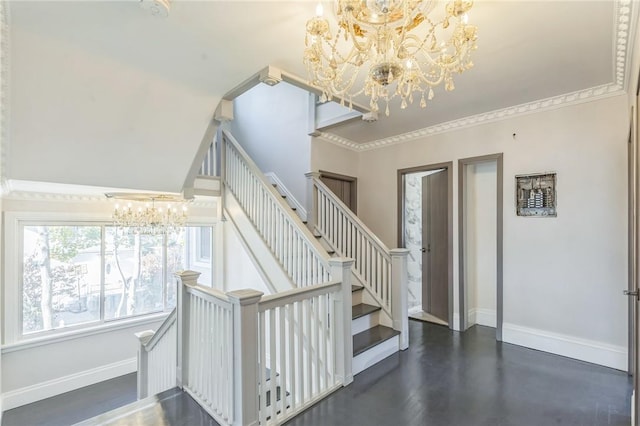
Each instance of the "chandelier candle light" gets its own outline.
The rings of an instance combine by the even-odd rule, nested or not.
[[[420,107],[425,108],[427,99],[431,100],[434,95],[433,88],[443,83],[446,91],[454,90],[453,73],[462,73],[473,66],[469,54],[476,49],[477,27],[468,24],[468,13],[474,1],[454,0],[446,4],[443,15],[439,20],[433,16],[437,0],[335,0],[335,14],[337,21],[337,33],[332,34],[329,22],[323,15],[323,6],[320,2],[316,9],[316,15],[306,23],[304,62],[308,70],[311,84],[322,90],[321,103],[336,98],[352,107],[353,99],[362,94],[370,97],[370,109],[375,112],[379,111],[379,100],[386,103],[385,115],[389,116],[389,101],[398,97],[404,110],[415,98],[420,97]]]
[[[121,228],[127,228],[131,233],[150,235],[159,235],[179,232],[180,228],[184,227],[187,216],[187,207],[181,204],[185,201],[172,196],[166,195],[148,195],[143,199],[139,196],[131,197],[131,201],[127,202],[126,206],[121,206],[117,203],[113,214],[114,225]],[[133,202],[141,203],[145,202],[144,207],[141,205],[134,207]],[[155,205],[157,201],[160,206]]]

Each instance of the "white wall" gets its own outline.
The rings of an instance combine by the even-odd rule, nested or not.
[[[311,145],[311,169],[314,171],[322,170],[349,176],[358,177],[359,166],[360,162],[360,157],[358,153],[344,148],[340,146],[321,140],[317,138],[313,138]]]
[[[274,86],[262,84],[257,85],[234,100],[234,119],[231,123],[231,130],[233,135],[256,163],[263,173],[273,172],[284,184],[288,190],[301,205],[306,206],[306,173],[310,171],[310,139],[308,135],[309,123],[309,92],[283,82]]]
[[[138,343],[134,333],[150,329],[157,330],[162,321],[157,321],[150,323],[124,328],[117,330],[8,352],[2,351],[2,388],[3,410],[9,409],[115,377],[137,371],[136,358]]]
[[[224,234],[223,238],[224,242],[224,288],[220,289],[226,292],[243,289],[252,289],[260,291],[267,295],[272,293],[265,283],[253,262],[246,251],[234,227],[229,221],[224,221]]]
[[[11,125],[7,141],[7,176],[16,179],[177,192],[181,189],[220,96],[230,85],[214,91],[212,85],[199,83],[218,79],[184,67],[185,54],[194,46],[181,46],[172,40],[162,40],[171,30],[157,34],[159,21],[149,20],[141,13],[124,5],[96,4],[90,9],[78,4],[29,4],[11,1],[11,96],[6,107],[11,109]],[[156,66],[144,62],[158,60]]]
[[[465,259],[465,281],[467,292],[467,305],[469,325],[475,324],[496,327],[496,266],[497,262],[496,249],[496,201],[497,197],[496,184],[497,165],[495,161],[466,165],[466,198],[465,225],[466,232]]]
[[[627,282],[626,234],[627,230],[626,159],[628,124],[627,96],[623,95],[516,117],[434,135],[413,141],[360,153],[357,165],[359,216],[388,246],[395,246],[397,239],[397,169],[454,160],[454,176],[457,180],[457,159],[504,152],[504,340],[622,369],[626,368],[627,320],[626,300],[620,295]],[[558,217],[542,219],[515,217],[515,174],[556,171],[558,175]],[[458,299],[458,264],[457,185],[454,181],[454,300]],[[327,152],[337,150],[325,142],[316,141],[326,146]]]
[[[127,325],[122,324],[116,329],[70,336],[61,340],[43,342],[35,345],[6,346],[7,326],[17,321],[8,321],[4,316],[13,312],[17,315],[19,309],[7,309],[3,305],[2,330],[4,343],[1,361],[3,410],[8,409],[135,371],[138,342],[133,333],[151,329],[156,330],[162,322],[162,318],[148,319]],[[8,194],[1,201],[5,218],[2,232],[7,236],[6,212],[27,212],[52,220],[76,220],[80,218],[110,221],[115,202],[88,196],[76,196],[57,194],[32,194]],[[12,273],[6,274],[9,268],[17,269],[16,265],[6,264],[7,255],[2,258],[2,285],[3,303],[8,303],[7,294],[16,294],[15,288],[19,283]],[[216,207],[198,206],[190,205],[189,217],[199,223],[209,223],[216,218]],[[13,253],[18,249],[6,241],[7,246]]]

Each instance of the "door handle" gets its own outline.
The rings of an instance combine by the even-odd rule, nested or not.
[[[632,296],[636,298],[636,300],[640,300],[640,293],[638,289],[637,289],[633,291],[625,290],[624,289],[623,294],[627,296]]]
[[[422,247],[424,248],[421,248],[421,252],[424,253],[426,252],[426,248]]]
[[[430,249],[430,244],[428,244],[427,248],[422,247],[421,250],[422,253],[428,252],[432,251]]]

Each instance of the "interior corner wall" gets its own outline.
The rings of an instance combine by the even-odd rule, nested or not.
[[[454,177],[457,176],[457,159],[504,152],[504,340],[622,369],[626,369],[627,319],[627,303],[621,292],[627,281],[627,144],[629,112],[626,94],[463,128],[388,147],[362,152],[359,159],[359,216],[389,247],[395,247],[397,239],[397,169],[454,161]],[[515,174],[557,171],[558,218],[526,218],[515,215]],[[458,260],[457,185],[454,180],[454,278],[454,300],[458,300]]]
[[[231,131],[236,139],[258,166],[263,173],[273,172],[301,205],[307,206],[306,191],[307,184],[305,173],[310,172],[310,136],[308,136],[309,106],[309,92],[283,82],[274,86],[259,84],[234,100],[234,119],[231,123]]]
[[[311,170],[316,171],[321,170],[349,176],[358,177],[360,156],[358,152],[345,147],[340,146],[317,137],[312,139],[311,146]]]
[[[251,289],[263,292],[266,295],[272,293],[265,283],[263,279],[242,243],[238,234],[231,223],[228,220],[223,223],[223,240],[224,247],[223,251],[224,263],[224,286],[221,290],[226,292],[244,289]]]

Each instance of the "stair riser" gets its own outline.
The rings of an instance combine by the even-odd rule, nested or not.
[[[359,333],[371,328],[377,325],[379,325],[380,311],[378,311],[373,313],[363,316],[352,321],[352,336]]]
[[[399,336],[395,336],[380,344],[375,346],[353,358],[352,369],[354,375],[359,373],[399,351]]]
[[[358,290],[360,291],[356,291],[352,292],[352,306],[359,305],[357,304],[363,303],[363,295],[364,291],[362,290]]]

